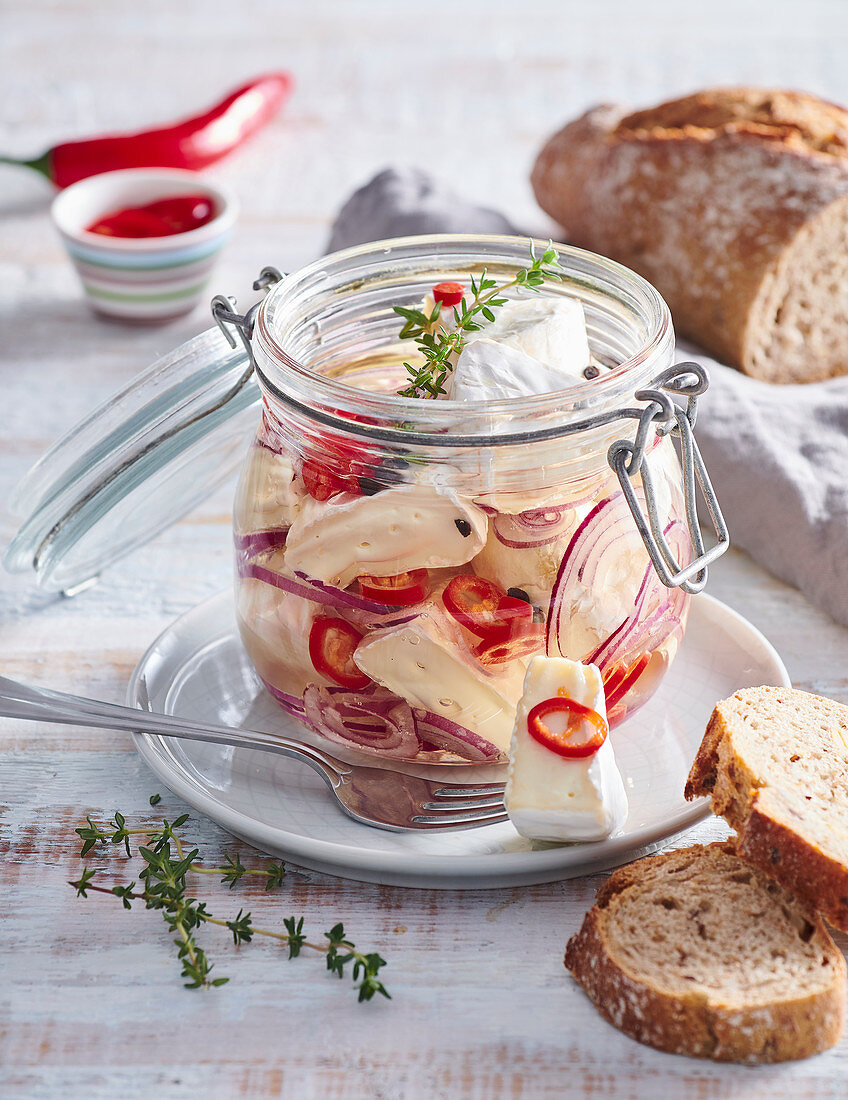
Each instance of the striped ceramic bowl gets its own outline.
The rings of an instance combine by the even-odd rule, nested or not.
[[[238,211],[235,196],[219,186],[211,185],[192,172],[166,169],[123,169],[86,178],[63,190],[53,201],[51,214],[82,282],[91,307],[99,313],[133,322],[161,322],[191,311],[203,293],[220,249],[230,236]],[[213,203],[217,215],[208,223],[196,229],[164,237],[142,238],[118,238],[87,232],[86,227],[109,212],[165,198],[198,193],[206,195]]]

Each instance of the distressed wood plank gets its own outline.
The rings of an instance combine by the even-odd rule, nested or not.
[[[180,813],[183,805],[167,792],[154,812],[146,799],[159,785],[122,734],[5,722],[0,723],[0,1095],[16,1100],[288,1096],[300,1100],[419,1097],[490,1100],[578,1095],[629,1100],[728,1098],[822,1100],[845,1096],[848,1044],[803,1064],[752,1070],[704,1064],[653,1052],[623,1037],[599,1018],[562,968],[561,954],[603,877],[522,889],[437,893],[358,884],[293,868],[278,895],[201,881],[212,911],[231,915],[244,905],[271,928],[295,911],[317,935],[341,918],[359,944],[383,953],[392,1001],[363,1006],[312,956],[288,962],[271,942],[235,948],[221,929],[203,930],[211,957],[232,983],[209,995],[182,991],[172,950],[157,913],[125,912],[108,896],[78,900],[66,882],[79,874],[77,823],[121,808],[132,821]],[[430,164],[454,187],[510,211],[517,222],[546,231],[527,183],[527,168],[540,141],[562,121],[596,100],[620,98],[643,104],[710,83],[775,82],[848,102],[848,10],[842,0],[774,1],[767,17],[732,0],[670,8],[663,0],[582,5],[434,0],[428,5],[254,0],[248,10],[215,2],[150,0],[142,9],[94,0],[34,0],[3,13],[0,148],[29,155],[66,136],[172,117],[205,103],[253,72],[282,65],[295,68],[299,87],[287,111],[260,140],[209,173],[239,191],[244,213],[211,288],[245,297],[257,270],[269,261],[289,270],[319,254],[334,210],[351,189],[389,162]],[[209,325],[205,307],[160,329],[126,328],[91,316],[46,215],[51,190],[35,178],[0,166],[0,327],[0,502],[46,445],[156,357]],[[181,523],[104,575],[100,585],[70,603],[34,590],[29,578],[0,578],[0,666],[9,676],[120,701],[131,669],[143,650],[175,616],[230,584],[229,485]],[[714,568],[710,590],[757,624],[781,652],[797,685],[848,700],[848,634],[736,552]],[[189,833],[210,861],[238,851],[245,864],[262,857],[209,822],[193,816]],[[712,819],[691,831],[687,840],[722,837],[725,827]],[[0,509],[0,542],[12,536],[17,520]],[[98,857],[106,879],[124,865]]]

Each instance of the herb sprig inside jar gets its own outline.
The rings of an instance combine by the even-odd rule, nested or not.
[[[530,291],[537,295],[545,283],[562,281],[563,275],[557,268],[559,256],[551,241],[540,257],[530,243],[531,265],[521,269],[507,283],[497,283],[484,268],[478,280],[471,276],[468,294],[460,283],[438,283],[419,309],[395,306],[393,311],[405,320],[399,338],[413,339],[424,362],[415,365],[403,363],[409,377],[409,385],[397,391],[400,396],[433,399],[448,397],[472,400],[562,389],[561,366],[554,372],[545,370],[545,356],[540,362],[531,354],[532,363],[520,362],[515,328],[540,327],[539,321],[546,323],[546,341],[559,336],[557,351],[561,357],[563,343],[570,344],[573,351],[566,366],[578,366],[581,371],[598,369],[591,367],[582,310],[578,302],[559,295],[528,307],[528,300],[508,295],[510,291]],[[532,381],[525,377],[502,392],[476,392],[480,387],[461,378],[458,369],[462,355],[477,360],[481,357],[466,350],[479,341],[472,334],[491,331],[489,326],[498,326],[497,335],[501,358],[506,357],[507,372],[532,373]],[[477,373],[482,363],[475,362],[471,373]]]

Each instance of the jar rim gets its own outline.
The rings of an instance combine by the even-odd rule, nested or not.
[[[401,261],[437,254],[440,248],[461,256],[462,248],[475,257],[478,268],[486,266],[486,257],[517,259],[526,255],[530,246],[542,251],[552,243],[542,238],[501,235],[463,234],[430,234],[380,240],[328,254],[287,276],[272,288],[258,310],[253,339],[270,363],[270,370],[255,356],[256,373],[264,393],[323,423],[356,434],[389,441],[435,445],[483,445],[492,442],[491,422],[499,413],[530,424],[542,414],[549,416],[554,409],[561,415],[555,427],[497,432],[497,443],[514,443],[555,437],[583,427],[586,415],[617,407],[651,378],[647,370],[674,338],[669,308],[659,292],[643,277],[615,261],[577,247],[553,242],[567,279],[556,287],[567,287],[570,262],[574,285],[576,273],[593,280],[593,286],[613,299],[616,285],[622,285],[633,302],[643,308],[648,332],[638,349],[598,379],[583,381],[550,393],[482,401],[427,400],[361,389],[313,370],[287,352],[275,335],[268,317],[311,283],[327,282],[331,270],[364,264],[375,274],[381,267],[388,272]],[[365,412],[379,423],[404,424],[403,430],[377,426],[355,418]],[[408,420],[426,421],[425,430],[409,429]],[[569,429],[569,419],[578,421]]]

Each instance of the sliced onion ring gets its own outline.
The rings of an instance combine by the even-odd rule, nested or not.
[[[436,745],[440,748],[453,753],[469,761],[484,761],[488,763],[496,763],[506,759],[501,750],[491,742],[466,728],[444,717],[429,711],[416,710],[417,732],[422,740]]]
[[[240,576],[260,580],[275,587],[316,603],[337,608],[347,608],[379,615],[393,615],[399,610],[310,579],[299,573],[292,578],[255,561],[239,562]]]
[[[635,535],[627,510],[616,509],[614,515],[609,508],[621,494],[615,494],[596,505],[574,533],[561,563],[552,594],[547,623],[547,652],[595,664],[604,676],[619,668],[627,669],[621,680],[614,682],[607,699],[610,722],[614,723],[633,710],[627,704],[627,699],[648,675],[658,681],[656,660],[652,655],[664,649],[675,634],[682,633],[688,597],[680,588],[668,589],[661,582],[652,564],[648,560],[630,612],[608,636],[587,654],[571,653],[569,629],[573,612],[573,593],[578,583],[581,589],[603,587],[607,559],[622,538]],[[676,558],[684,562],[691,549],[688,531],[680,521],[671,521],[662,533]],[[636,705],[648,698],[654,689],[637,692]]]
[[[574,523],[575,515],[574,510],[560,505],[526,511],[515,515],[497,514],[492,521],[492,529],[495,536],[502,545],[514,549],[536,548],[551,544],[565,537]]]
[[[314,579],[303,573],[297,571],[295,575],[313,590],[327,597],[327,602],[332,601],[333,606],[340,607],[347,607],[358,611],[371,612],[375,614],[393,614],[398,611],[398,608],[369,599],[358,594],[346,591]],[[315,597],[318,602],[326,602]]]
[[[569,642],[569,627],[571,619],[570,598],[579,581],[590,589],[597,581],[597,576],[604,559],[621,538],[635,534],[629,511],[614,508],[616,501],[623,500],[623,494],[619,492],[597,503],[584,518],[572,536],[562,558],[552,590],[546,625],[546,645],[548,654],[583,660],[588,654],[573,652]]]
[[[631,612],[621,625],[600,644],[586,661],[597,665],[602,673],[625,660],[632,664],[646,649],[657,650],[676,631],[681,629],[686,606],[686,594],[679,588],[670,589],[663,585],[649,561]],[[688,532],[682,523],[673,520],[665,529],[663,533],[673,552],[681,558],[691,547]]]
[[[279,703],[291,713],[298,717],[302,718],[304,714],[304,708],[302,700],[297,697],[284,692],[268,682],[265,678],[260,677],[265,688],[275,699]]]
[[[303,700],[305,719],[315,731],[332,742],[375,754],[384,758],[407,759],[414,758],[420,750],[420,740],[416,732],[414,715],[407,702],[384,688],[378,687],[366,692],[337,691],[310,684],[304,691]]]
[[[241,554],[249,556],[269,551],[277,550],[285,546],[289,528],[284,527],[257,531],[246,534],[234,534],[234,542],[236,550]]]
[[[320,604],[336,607],[337,605],[329,593],[324,593],[301,581],[284,575],[256,562],[249,561],[240,570],[242,576],[262,581],[279,589]]]
[[[426,762],[431,750],[422,750],[422,740],[471,763],[500,763],[506,757],[494,744],[463,726],[435,713],[423,710],[412,710],[407,702],[387,689],[377,685],[361,693],[344,689],[311,685],[305,689],[302,701],[263,680],[263,684],[276,701],[295,717],[307,723],[314,731],[332,742],[385,758],[411,761],[419,758]]]

